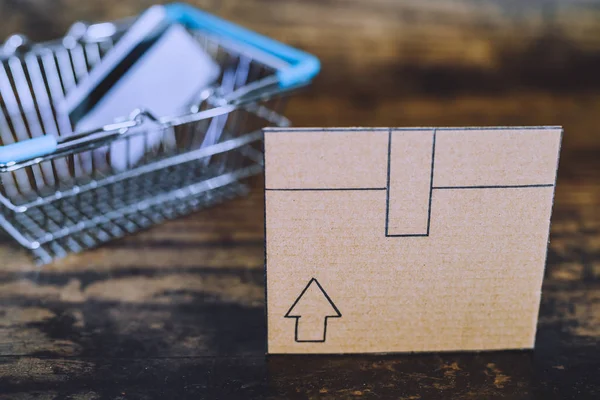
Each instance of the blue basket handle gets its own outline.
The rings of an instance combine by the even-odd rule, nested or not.
[[[52,135],[46,135],[35,138],[26,140],[8,145],[0,146],[0,164],[4,166],[12,162],[16,163],[22,161],[42,156],[53,153],[57,148],[57,138]]]
[[[173,3],[165,6],[169,18],[183,24],[192,29],[202,29],[257,48],[290,64],[288,68],[280,69],[276,72],[280,87],[283,89],[309,82],[320,72],[320,61],[312,55],[237,25],[183,3]]]

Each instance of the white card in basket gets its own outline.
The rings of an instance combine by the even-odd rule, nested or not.
[[[72,94],[80,90],[97,90],[98,85],[112,85],[91,109],[74,122],[76,132],[86,132],[126,118],[135,109],[146,110],[159,117],[175,116],[185,113],[199,92],[216,81],[220,74],[220,67],[200,46],[184,27],[178,24],[173,24],[166,29],[121,76],[113,82],[110,72],[96,74],[96,68],[106,69],[119,67],[119,62],[130,56],[112,57],[111,53],[123,51],[132,51],[131,40],[126,34],[104,59],[117,60],[111,65],[106,65],[103,60],[92,72],[88,77],[92,79],[96,76],[99,82],[82,85],[69,94],[80,99],[82,95]],[[162,131],[154,130],[145,135],[133,137],[128,141],[121,140],[111,145],[110,166],[117,170],[123,170],[136,164],[148,150],[155,147],[166,139]],[[140,29],[135,29],[136,25],[145,23],[144,18],[140,18],[129,31],[139,35]],[[124,39],[126,44],[122,49],[118,44]],[[76,105],[67,99],[67,104]],[[142,37],[137,40],[142,42]]]

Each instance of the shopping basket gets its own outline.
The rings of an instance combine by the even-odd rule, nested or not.
[[[240,27],[184,4],[167,5],[169,16],[186,27],[206,52],[217,61],[222,71],[218,83],[202,92],[198,102],[182,115],[174,116],[153,115],[145,110],[133,110],[129,119],[89,132],[72,132],[68,118],[60,112],[58,105],[64,97],[103,57],[133,22],[129,20],[88,25],[77,23],[59,40],[34,45],[21,35],[12,36],[0,48],[0,129],[2,145],[0,149],[0,225],[19,243],[31,251],[40,265],[74,252],[79,252],[115,238],[223,201],[247,192],[242,179],[262,172],[262,128],[269,126],[287,126],[290,122],[281,114],[284,104],[283,93],[307,84],[319,71],[319,61],[313,56]],[[127,148],[134,141],[145,146],[144,157],[117,170],[108,162],[116,144]],[[219,138],[212,146],[199,146],[208,134]],[[150,135],[160,135],[160,142],[146,140]],[[80,168],[83,161],[90,163],[91,168]]]

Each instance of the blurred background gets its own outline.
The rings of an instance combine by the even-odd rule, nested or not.
[[[588,0],[473,1],[468,0],[289,0],[197,0],[189,2],[223,17],[317,55],[322,60],[323,70],[310,91],[294,99],[287,114],[296,126],[420,126],[469,125],[564,125],[566,133],[563,146],[565,150],[596,149],[600,144],[595,122],[600,120],[600,1]],[[135,15],[156,2],[135,0],[84,1],[70,0],[0,0],[0,38],[20,31],[36,41],[60,37],[75,20],[93,21],[111,20]]]

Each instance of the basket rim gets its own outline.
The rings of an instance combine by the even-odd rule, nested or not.
[[[101,184],[108,184],[142,174],[157,168],[162,168],[166,164],[177,164],[184,161],[202,157],[207,157],[217,154],[226,152],[263,139],[263,128],[205,147],[154,161],[104,178],[107,182]],[[54,193],[48,196],[40,197],[32,201],[18,202],[0,193],[0,207],[3,206],[16,213],[26,212],[29,208],[38,206],[54,200],[77,194],[100,185],[97,180],[92,180],[88,185],[76,185],[67,191]],[[263,106],[250,104],[249,105],[236,107],[235,109],[241,109],[266,121],[275,126],[282,127],[291,126],[290,121],[282,115]],[[68,155],[74,153],[66,150],[25,162],[4,167],[0,167],[0,173],[10,173],[17,170]],[[83,149],[87,151],[106,145],[107,141],[117,135],[124,135],[120,137],[144,134],[148,131],[132,130],[122,132],[122,128],[109,132],[104,140],[98,140]],[[196,123],[204,118],[182,121],[177,125],[156,125],[160,129]],[[217,115],[224,115],[229,112],[224,112]]]

